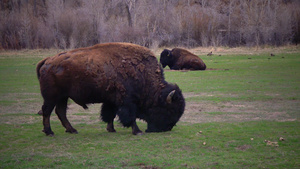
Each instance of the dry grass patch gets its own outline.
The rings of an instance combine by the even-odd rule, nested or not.
[[[225,55],[229,55],[233,54],[234,55],[239,54],[254,55],[268,53],[278,54],[279,53],[299,53],[300,49],[300,46],[292,45],[288,45],[290,46],[273,47],[269,46],[261,47],[236,47],[232,48],[226,47],[200,47],[192,48],[188,49],[188,50],[197,55],[206,55],[210,52],[212,52],[213,56]],[[153,51],[158,57],[160,54],[165,48],[154,49]],[[174,47],[165,47],[168,49],[172,49],[176,47]],[[186,47],[181,47],[184,48]]]
[[[292,113],[292,115],[287,112],[297,112],[299,109],[299,102],[291,100],[289,101],[276,102],[266,101],[256,101],[250,102],[246,101],[230,102],[222,102],[218,103],[210,101],[198,102],[192,102],[194,101],[187,102],[185,112],[180,121],[195,123],[216,122],[233,122],[256,121],[266,120],[275,121],[296,121],[297,117]]]

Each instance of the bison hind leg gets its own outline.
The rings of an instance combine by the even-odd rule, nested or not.
[[[106,128],[108,132],[116,132],[116,130],[114,128],[114,123],[113,125],[114,119],[116,116],[117,109],[115,105],[110,103],[104,103],[102,104],[101,115],[101,119],[105,122],[107,123],[107,128]]]
[[[62,124],[66,129],[66,132],[77,134],[78,133],[76,129],[74,129],[68,120],[66,115],[67,105],[68,98],[66,97],[61,99],[57,102],[55,111]]]
[[[42,131],[48,136],[53,136],[54,134],[52,130],[51,131],[50,120],[50,116],[55,106],[55,104],[48,102],[44,101],[44,103],[42,107],[43,123],[44,129]]]
[[[43,113],[42,109],[36,114],[41,115],[43,115]]]

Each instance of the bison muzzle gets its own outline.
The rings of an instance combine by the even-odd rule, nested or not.
[[[64,52],[52,57],[48,57],[39,62],[36,69],[41,91],[44,101],[42,108],[44,131],[46,135],[53,135],[50,125],[50,115],[54,108],[56,113],[62,124],[66,128],[66,132],[73,133],[77,133],[77,130],[72,127],[66,116],[67,104],[69,98],[79,105],[86,109],[88,104],[95,103],[103,103],[101,109],[101,117],[103,121],[107,123],[107,131],[111,132],[115,132],[114,125],[114,118],[118,115],[120,123],[126,127],[132,127],[132,132],[134,135],[143,133],[136,124],[136,118],[141,119],[147,122],[147,127],[146,132],[155,132],[170,131],[179,120],[184,111],[185,105],[185,101],[181,91],[177,85],[166,82],[164,77],[163,70],[152,52],[148,49],[141,46],[128,43],[108,43],[104,44],[99,44],[91,47],[76,49],[68,52]]]

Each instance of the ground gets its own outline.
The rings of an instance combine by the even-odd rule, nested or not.
[[[95,104],[89,105],[89,109],[85,110],[70,100],[68,104],[68,117],[71,123],[79,131],[77,135],[67,133],[53,111],[51,118],[52,129],[55,133],[55,137],[46,137],[42,131],[42,117],[36,113],[41,109],[43,101],[40,92],[35,70],[36,64],[44,58],[61,52],[57,50],[38,50],[0,51],[0,158],[1,168],[299,168],[300,146],[299,142],[300,138],[300,111],[300,48],[295,46],[277,48],[267,47],[262,49],[250,48],[202,48],[190,49],[202,58],[209,68],[205,71],[177,71],[165,70],[165,77],[168,82],[175,83],[181,88],[186,101],[186,109],[180,121],[170,132],[156,133],[148,133],[141,136],[135,136],[131,134],[131,129],[124,128],[116,122],[117,133],[107,133],[106,124],[100,121],[100,112],[101,104]],[[138,120],[138,125],[142,130],[146,130],[146,123]],[[212,56],[206,56],[210,51],[214,52]],[[271,51],[276,56],[270,56]]]

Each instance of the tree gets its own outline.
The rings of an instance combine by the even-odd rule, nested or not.
[[[300,27],[299,1],[295,0],[190,0],[154,0],[150,1],[144,0],[31,0],[0,0],[0,48],[10,49],[33,48],[75,48],[92,45],[98,43],[120,41],[130,42],[149,47],[154,46],[217,46],[221,45],[230,46],[234,46],[245,45],[249,46],[274,45],[282,45],[294,42],[299,43]]]

